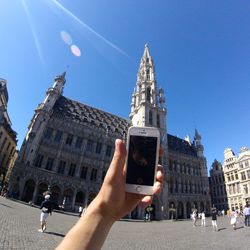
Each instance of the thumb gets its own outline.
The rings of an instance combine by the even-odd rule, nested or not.
[[[117,174],[122,174],[123,172],[124,165],[126,156],[126,149],[125,145],[123,141],[119,139],[116,139],[115,144],[115,150],[114,155],[112,161],[110,165],[109,172],[111,172],[110,174],[114,175]]]

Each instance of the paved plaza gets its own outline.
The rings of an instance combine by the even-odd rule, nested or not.
[[[113,227],[103,247],[106,250],[118,250],[165,249],[218,249],[222,250],[237,249],[250,249],[250,229],[243,228],[243,224],[238,224],[238,229],[234,232],[229,223],[229,219],[227,217],[218,219],[219,232],[213,232],[211,225],[211,218],[207,218],[207,224],[206,228],[201,228],[198,220],[198,227],[193,227],[191,221],[166,221],[154,222],[126,221],[119,221]],[[39,226],[39,222],[40,210],[20,203],[0,197],[0,249],[23,249],[38,250],[54,249],[74,223],[78,220],[78,217],[54,212],[48,221],[48,228],[46,233],[39,233],[37,230]]]

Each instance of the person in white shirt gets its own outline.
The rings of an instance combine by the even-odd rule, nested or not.
[[[248,202],[244,208],[243,213],[245,217],[244,226],[246,227],[250,227],[250,206],[248,204]]]
[[[205,227],[206,222],[205,221],[205,214],[204,210],[201,214],[201,226],[204,227]]]

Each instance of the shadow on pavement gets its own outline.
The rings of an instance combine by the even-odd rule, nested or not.
[[[226,229],[228,228],[223,227],[225,228],[219,228],[218,231],[221,231]]]
[[[65,235],[63,234],[52,232],[44,232],[44,233],[57,236],[61,237],[65,237]]]
[[[13,209],[12,207],[4,204],[0,203],[0,205]]]

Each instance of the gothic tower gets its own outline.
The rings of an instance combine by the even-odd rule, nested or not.
[[[153,60],[150,55],[148,45],[146,44],[142,58],[140,64],[138,72],[137,77],[136,87],[132,96],[131,110],[130,117],[131,121],[134,126],[149,126],[158,127],[162,134],[167,132],[166,125],[166,113],[164,93],[163,89],[157,89],[157,83],[155,77],[155,69]]]
[[[164,93],[163,89],[157,87],[157,82],[155,76],[155,69],[153,60],[149,52],[147,43],[145,46],[143,55],[140,62],[139,70],[138,70],[136,86],[132,95],[131,109],[130,118],[133,126],[141,126],[156,127],[160,130],[161,138],[161,147],[164,151],[164,155],[159,159],[160,164],[162,164],[166,173],[168,166],[168,157],[167,159],[168,151],[166,117],[167,111],[165,107],[165,100]],[[156,211],[159,217],[158,218],[162,218],[161,212],[161,208],[164,205],[168,191],[167,190],[167,185],[164,185],[164,189],[159,198],[155,197],[154,203]]]
[[[41,138],[44,132],[48,119],[49,119],[55,103],[62,93],[63,91],[64,85],[66,81],[65,78],[66,72],[62,73],[64,74],[57,76],[54,80],[54,85],[47,90],[45,100],[40,104],[39,104],[28,128],[28,132],[20,150],[19,159],[22,163],[23,162],[28,165],[34,160],[35,154]]]

